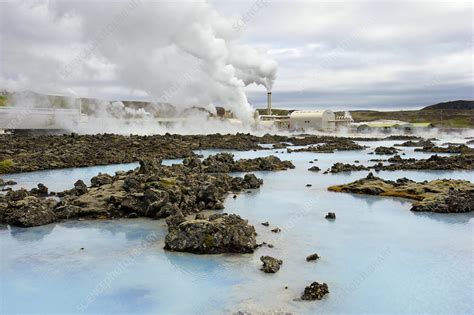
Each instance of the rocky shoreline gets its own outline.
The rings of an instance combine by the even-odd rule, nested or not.
[[[332,186],[328,187],[328,191],[383,196],[400,197],[415,200],[412,204],[411,210],[419,212],[456,213],[470,212],[474,210],[474,184],[468,181],[460,180],[446,180],[448,179],[419,182],[415,182],[404,177],[396,181],[384,180],[369,173],[367,177],[347,184]]]
[[[318,145],[314,152],[321,151],[333,152],[337,150],[359,150],[364,148],[353,141],[380,141],[389,138],[370,138],[362,137],[356,138],[308,135],[294,136],[283,136],[266,134],[262,136],[238,133],[239,134],[181,135],[171,134],[147,136],[132,135],[128,136],[108,134],[86,135],[47,135],[37,136],[0,134],[0,173],[16,173],[52,169],[82,167],[101,165],[130,163],[148,159],[170,159],[183,158],[195,156],[194,150],[216,149],[248,151],[265,149],[259,144],[272,144],[276,148],[285,148],[289,146],[295,146]]]
[[[372,170],[379,171],[384,170],[388,171],[405,170],[470,170],[474,169],[474,155],[465,155],[461,154],[457,155],[444,157],[442,156],[434,155],[426,159],[416,159],[412,158],[404,159],[398,155],[393,156],[386,160],[375,159],[369,160],[378,163],[370,166],[352,164],[348,164],[337,162],[332,165],[329,169],[324,172],[324,174],[332,173],[333,174],[344,172],[361,171]],[[388,164],[384,164],[385,161],[390,163]]]
[[[186,158],[183,163],[165,167],[158,159],[140,161],[140,167],[135,170],[126,172],[120,171],[113,176],[101,173],[91,179],[92,186],[88,187],[81,181],[77,181],[73,189],[52,195],[44,185],[40,184],[29,192],[23,189],[8,192],[0,197],[0,223],[23,227],[42,225],[67,219],[85,218],[90,219],[110,219],[128,217],[146,217],[157,219],[177,214],[188,215],[206,209],[224,209],[223,200],[229,193],[259,188],[264,182],[251,173],[241,177],[229,176],[230,171],[286,170],[294,166],[288,161],[283,161],[273,156],[263,158],[240,160],[234,161],[232,154],[218,154],[202,160],[194,157]]]

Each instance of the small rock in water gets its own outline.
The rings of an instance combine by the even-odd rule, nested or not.
[[[328,213],[325,217],[326,219],[330,219],[332,220],[336,219],[336,216],[334,212],[328,212]]]
[[[311,184],[306,184],[306,187],[311,187],[313,185]]]
[[[138,217],[137,213],[133,212],[129,214],[128,217],[129,218],[137,218]]]
[[[80,250],[84,250],[83,246],[82,248],[81,246]]]
[[[280,233],[281,231],[281,229],[277,227],[277,228],[272,229],[271,232],[276,233]]]
[[[169,217],[166,221],[168,228],[168,233],[165,239],[165,250],[187,252],[199,254],[243,253],[252,253],[256,247],[256,233],[253,226],[239,216],[234,214],[229,215],[225,213],[212,215],[203,220],[186,220],[183,214],[178,210],[175,215]]]
[[[262,223],[261,224],[261,225],[269,227],[267,226],[269,226],[269,222],[267,221]]]
[[[309,171],[318,172],[321,170],[318,166],[313,166],[308,169]]]
[[[238,196],[234,194],[233,197],[233,199],[236,199],[237,197]]]
[[[288,289],[288,286],[285,286],[285,289]]]
[[[267,244],[267,247],[272,248],[274,248],[274,245],[270,244]]]
[[[315,254],[312,254],[306,257],[306,261],[314,261],[318,259],[319,259],[319,257],[317,253],[313,253]]]
[[[272,257],[270,256],[261,256],[260,260],[263,262],[263,266],[262,266],[261,270],[266,273],[275,273],[279,270],[281,265],[282,265],[283,261]]]
[[[306,287],[301,297],[302,300],[321,300],[325,295],[329,293],[328,287],[326,283],[319,284],[318,282],[313,282],[311,285]]]
[[[315,163],[313,161],[309,161],[310,165],[311,164]]]

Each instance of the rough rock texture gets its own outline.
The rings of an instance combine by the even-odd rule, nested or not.
[[[108,174],[103,174],[99,173],[98,175],[91,178],[91,186],[94,187],[98,187],[103,185],[110,184],[113,182],[113,177]]]
[[[168,233],[165,239],[165,249],[172,251],[180,251],[201,254],[236,253],[252,253],[256,247],[256,233],[254,227],[248,224],[248,221],[235,214],[215,214],[206,219],[190,220],[186,221],[178,214],[177,220],[173,217],[167,221],[168,227]]]
[[[464,144],[449,144],[449,145],[445,147],[433,146],[424,146],[420,148],[414,150],[420,152],[441,153],[465,154],[473,155],[474,153],[474,149]]]
[[[325,283],[319,284],[318,282],[314,282],[310,285],[306,287],[305,287],[304,291],[301,297],[302,300],[321,300],[325,295],[329,293],[328,285]]]
[[[55,204],[41,202],[47,194],[47,188],[43,186],[29,192],[19,193],[13,192],[5,197],[7,202],[0,210],[4,212],[22,212],[25,208],[12,206],[8,201],[15,199],[19,201],[31,195],[39,198],[43,207],[48,207],[51,212],[55,214],[50,220],[39,220],[28,225],[41,225],[57,220],[80,218],[95,219],[103,219],[145,217],[157,219],[167,217],[175,214],[179,211],[185,215],[196,213],[205,209],[224,209],[224,199],[231,192],[239,192],[243,190],[259,188],[264,182],[253,174],[246,174],[242,177],[234,177],[222,172],[208,173],[205,167],[200,167],[196,161],[189,160],[185,163],[168,166],[161,165],[160,159],[151,161],[141,161],[139,170],[124,172],[117,172],[115,176],[101,174],[91,179],[92,187],[88,188],[82,181],[77,181],[72,189],[56,194],[61,200]],[[228,164],[222,163],[217,168],[226,171],[239,162],[231,159]],[[26,224],[13,220],[6,221],[0,214],[0,222],[22,226]],[[246,164],[258,167],[263,166],[260,159],[257,163],[246,159]],[[277,160],[283,165],[285,161]]]
[[[336,214],[333,212],[328,212],[326,216],[324,217],[327,219],[335,220],[336,218]]]
[[[382,170],[421,170],[425,169],[434,170],[450,170],[463,169],[470,170],[474,169],[474,155],[462,155],[458,155],[443,157],[434,155],[427,159],[403,159],[397,155],[388,159],[391,164],[387,165],[379,165],[376,167],[372,167]]]
[[[287,153],[296,152],[303,152],[324,153],[333,153],[336,151],[343,151],[362,150],[367,147],[360,145],[353,141],[342,138],[335,138],[339,140],[334,140],[314,146],[312,145],[308,147],[297,149],[293,149],[287,148]]]
[[[48,188],[44,185],[45,184],[40,183],[38,185],[37,183],[37,188],[35,188],[31,189],[30,193],[34,195],[41,196],[48,196],[49,192]]]
[[[262,261],[263,265],[261,269],[263,272],[268,273],[275,273],[278,271],[279,271],[281,264],[282,266],[283,261],[270,256],[261,256],[260,259]]]
[[[386,137],[385,136],[384,140],[402,140],[400,141],[409,140],[421,140],[421,137],[412,135],[391,135]]]
[[[88,192],[88,188],[86,184],[81,180],[79,180],[74,183],[74,189],[73,187],[74,192],[73,193],[79,196],[87,193]]]
[[[221,153],[207,157],[202,162],[198,159],[194,158],[186,158],[183,163],[187,166],[190,166],[194,169],[198,169],[204,172],[209,173],[232,172],[268,171],[285,170],[294,168],[294,165],[289,161],[281,161],[278,157],[274,156],[261,157],[253,159],[246,159],[234,160],[234,156],[229,153]]]
[[[56,201],[52,199],[41,199],[35,196],[31,195],[31,193],[23,189],[9,192],[4,196],[0,196],[0,222],[21,227],[29,227],[48,224],[58,220],[52,209],[56,204]]]
[[[414,147],[431,147],[436,145],[430,140],[426,140],[422,139],[421,140],[415,141],[410,140],[402,143],[400,144],[395,144],[395,146]]]
[[[314,261],[320,258],[318,254],[317,253],[313,253],[315,254],[312,254],[306,257],[306,261]]]
[[[338,162],[334,164],[333,164],[331,168],[326,171],[325,174],[330,173],[336,173],[345,172],[358,171],[369,170],[369,168],[365,166],[361,165],[346,164]]]
[[[354,193],[361,194],[400,197],[402,197],[416,200],[412,205],[411,211],[426,211],[444,213],[453,213],[474,211],[474,184],[468,181],[458,180],[449,180],[445,179],[426,182],[417,182],[404,178],[399,179],[396,181],[383,180],[370,173],[367,177],[348,184],[328,187],[329,191]]]
[[[339,150],[354,148],[353,140],[366,141],[383,140],[374,138],[344,138],[308,135],[295,137],[272,135],[257,136],[239,133],[234,135],[230,134],[194,135],[175,135],[167,134],[163,135],[143,136],[132,135],[126,136],[109,134],[89,135],[79,135],[78,134],[46,136],[14,135],[5,134],[0,136],[0,141],[2,145],[0,149],[0,161],[12,161],[7,168],[2,168],[0,172],[9,173],[27,172],[39,170],[114,164],[135,162],[142,160],[182,158],[195,156],[194,150],[213,149],[263,150],[260,144],[270,144],[287,143],[300,146],[314,144],[329,143]]]
[[[374,152],[378,155],[393,155],[398,153],[399,151],[399,149],[392,147],[388,147],[380,146],[376,148]]]
[[[17,182],[13,181],[14,180],[4,181],[1,177],[0,179],[0,187],[7,186],[12,186],[17,184]]]
[[[411,210],[418,212],[435,212],[442,213],[463,212],[467,212],[474,211],[474,187],[469,191],[460,191],[454,188],[449,190],[445,195],[436,196],[413,203]]]

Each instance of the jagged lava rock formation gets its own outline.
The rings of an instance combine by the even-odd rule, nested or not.
[[[78,218],[101,219],[147,217],[155,219],[164,218],[179,212],[185,215],[198,212],[204,209],[224,209],[223,201],[229,192],[239,192],[243,190],[259,188],[264,182],[253,174],[246,174],[242,177],[234,177],[226,173],[236,168],[250,170],[269,170],[286,169],[292,165],[275,157],[269,157],[245,160],[244,162],[234,161],[231,155],[209,156],[204,162],[194,157],[187,158],[183,163],[170,166],[161,165],[161,161],[156,159],[142,160],[138,169],[126,172],[120,171],[114,176],[99,174],[91,179],[92,186],[88,188],[81,180],[76,182],[73,189],[56,194],[55,198],[48,197],[48,188],[42,185],[30,191],[22,190],[9,192],[5,195],[0,195],[0,223],[24,227],[43,225],[61,220]]]
[[[400,197],[416,200],[412,205],[411,211],[425,211],[443,213],[457,213],[474,211],[474,184],[468,181],[462,180],[452,180],[442,179],[430,181],[418,182],[413,181],[406,178],[401,178],[396,181],[384,180],[370,173],[367,177],[348,184],[332,186],[327,189],[336,192],[344,192],[360,194]]]

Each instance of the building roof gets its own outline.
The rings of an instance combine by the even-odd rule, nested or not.
[[[325,114],[335,114],[330,110],[297,110],[299,111],[295,111],[290,114],[290,118],[307,117],[321,117]]]

